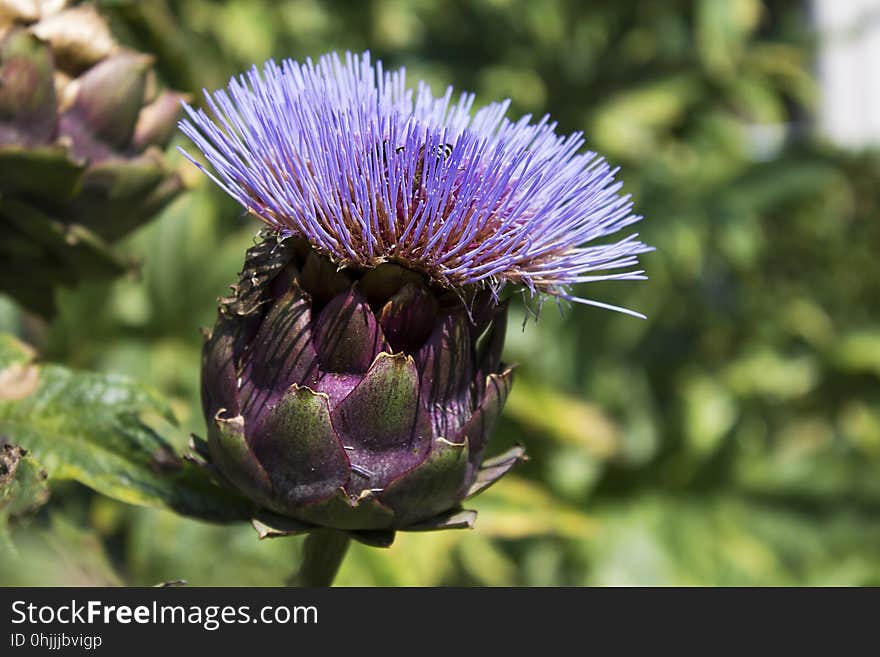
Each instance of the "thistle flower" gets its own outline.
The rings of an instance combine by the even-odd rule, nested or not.
[[[328,56],[316,63],[272,62],[231,81],[227,89],[205,94],[209,113],[186,106],[189,119],[179,124],[212,166],[206,174],[266,225],[270,238],[250,250],[235,294],[221,301],[218,322],[204,349],[203,404],[210,431],[204,452],[223,477],[263,507],[313,525],[352,530],[446,526],[463,498],[491,484],[523,456],[519,448],[499,459],[483,460],[487,441],[510,388],[512,373],[500,362],[507,308],[499,293],[512,284],[541,299],[551,297],[636,313],[572,294],[571,286],[595,280],[644,278],[636,257],[649,249],[631,234],[609,244],[595,242],[639,221],[607,162],[582,148],[582,135],[558,136],[550,118],[507,120],[508,103],[491,104],[472,114],[473,94],[433,96],[426,84],[408,90],[403,70],[387,72],[367,54]]]

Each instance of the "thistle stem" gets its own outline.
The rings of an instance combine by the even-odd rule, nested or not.
[[[304,587],[327,587],[331,586],[346,553],[350,540],[346,533],[329,529],[315,531],[307,535],[303,550],[303,560],[299,571],[290,578],[289,585]]]

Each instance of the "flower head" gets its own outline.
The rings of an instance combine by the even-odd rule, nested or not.
[[[431,283],[452,290],[474,285],[498,293],[507,283],[521,286],[533,293],[635,313],[570,294],[571,285],[595,280],[644,278],[636,256],[650,249],[630,234],[610,243],[595,243],[639,221],[628,196],[621,196],[615,170],[593,152],[582,152],[583,135],[560,136],[547,115],[534,123],[528,115],[515,122],[505,117],[510,102],[492,103],[473,113],[474,95],[465,93],[454,99],[452,87],[437,98],[423,82],[414,90],[407,88],[404,69],[388,72],[367,54],[326,55],[315,62],[273,61],[231,80],[227,89],[205,94],[211,114],[185,106],[190,119],[180,124],[213,168],[212,179],[280,236],[302,237],[337,266],[370,269],[390,261],[424,274]]]
[[[606,306],[568,293],[571,285],[597,279],[641,278],[636,256],[648,249],[631,235],[609,244],[594,242],[638,220],[608,165],[593,153],[581,153],[582,135],[558,136],[550,119],[508,121],[506,103],[492,104],[472,114],[473,95],[434,97],[426,85],[407,90],[403,70],[387,73],[365,55],[325,56],[318,63],[272,62],[230,82],[228,89],[205,95],[212,115],[187,107],[190,119],[180,124],[214,168],[207,174],[282,239],[266,239],[249,250],[234,294],[221,300],[217,322],[203,350],[202,393],[209,438],[198,451],[217,474],[263,509],[296,521],[295,531],[326,527],[347,531],[368,542],[398,530],[469,526],[474,514],[461,510],[462,501],[493,483],[524,457],[519,446],[501,457],[486,458],[491,434],[512,385],[513,371],[501,361],[508,309],[497,293],[509,283],[533,293]]]

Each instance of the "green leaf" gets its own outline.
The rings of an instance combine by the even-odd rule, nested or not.
[[[46,481],[47,475],[40,465],[21,447],[4,443],[4,439],[0,435],[0,547],[10,544],[7,534],[7,524],[12,518],[30,513],[42,506],[48,500],[49,492]]]
[[[874,330],[857,330],[842,336],[835,346],[833,357],[836,365],[849,372],[866,372],[880,375],[880,331]]]
[[[221,522],[248,519],[249,505],[214,484],[203,470],[178,456],[160,432],[173,436],[175,420],[167,404],[153,391],[130,380],[115,376],[73,371],[54,365],[23,365],[29,351],[22,345],[16,350],[12,341],[7,337],[0,342],[4,347],[0,352],[6,362],[0,362],[0,434],[31,451],[44,466],[52,479],[75,480],[105,495],[130,504],[169,508],[184,515]]]
[[[506,404],[505,414],[532,429],[535,433],[560,444],[573,446],[599,458],[608,458],[618,453],[621,440],[621,429],[601,408],[582,399],[570,396],[538,381],[536,377],[521,376],[513,387]]]
[[[608,152],[625,158],[638,158],[648,149],[659,145],[664,139],[664,135],[684,118],[689,103],[693,101],[698,92],[697,81],[693,76],[679,75],[658,80],[615,94],[601,104],[596,111],[591,131],[596,141]]]
[[[709,71],[718,75],[732,76],[736,70],[736,64],[740,57],[750,33],[754,30],[760,20],[762,9],[760,2],[756,0],[700,0],[696,6],[696,34],[697,48],[703,63]]]
[[[876,548],[880,532],[870,516],[844,504],[835,505],[820,513],[808,512],[801,506],[725,492],[700,497],[650,493],[633,500],[608,502],[596,511],[602,528],[594,538],[578,545],[592,566],[580,584],[604,586],[752,586],[756,585],[867,586],[877,585]]]
[[[15,537],[15,550],[11,551],[8,558],[0,559],[0,577],[7,586],[21,585],[44,586],[121,586],[129,583],[122,580],[100,534],[91,528],[83,526],[68,514],[53,509],[48,512],[46,521],[28,531],[16,532]],[[156,582],[143,582],[149,585]]]
[[[44,470],[26,450],[16,445],[7,444],[0,446],[0,518],[7,518],[24,514],[39,508],[47,501],[49,493],[46,481],[47,476]]]
[[[0,371],[4,371],[14,365],[26,365],[34,358],[34,351],[27,345],[18,340],[11,335],[4,333],[0,333]]]
[[[507,475],[502,482],[469,501],[477,510],[479,514],[476,527],[481,535],[495,538],[518,539],[541,536],[556,536],[584,540],[593,535],[599,529],[596,520],[581,509],[568,505],[554,496],[540,484],[516,475]]]

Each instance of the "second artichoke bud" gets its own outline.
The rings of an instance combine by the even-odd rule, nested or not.
[[[106,21],[92,4],[67,5],[63,0],[49,2],[0,0],[0,291],[8,293],[29,310],[48,317],[55,313],[54,289],[84,280],[109,279],[131,269],[133,264],[114,248],[113,244],[152,218],[182,190],[182,180],[163,158],[162,151],[172,135],[180,109],[181,94],[158,89],[151,56],[124,48],[115,42]]]
[[[222,299],[218,321],[203,350],[203,406],[209,428],[208,443],[209,458],[222,476],[261,507],[307,523],[344,530],[358,530],[442,527],[464,498],[493,483],[523,455],[520,449],[481,465],[489,436],[510,389],[512,374],[500,361],[506,323],[506,305],[499,305],[488,291],[474,292],[469,299],[430,284],[422,275],[389,262],[370,270],[338,270],[303,241],[269,239],[249,250],[240,281],[231,297]]]

